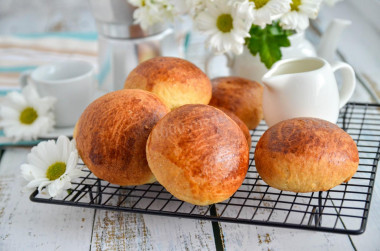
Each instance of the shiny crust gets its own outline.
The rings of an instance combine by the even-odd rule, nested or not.
[[[342,183],[350,180],[357,170],[359,161],[358,151],[355,143],[350,136],[336,125],[323,120],[311,118],[297,118],[280,122],[267,130],[260,139],[256,146],[255,155],[255,161],[257,170],[264,181],[271,186],[281,190],[297,192],[309,192],[326,191]]]
[[[89,105],[80,117],[76,127],[76,139],[78,151],[82,159],[89,169],[98,177],[114,184],[123,185],[138,185],[153,182],[155,179],[148,166],[146,158],[145,148],[147,139],[153,127],[169,110],[158,97],[153,94],[146,91],[138,90],[121,90],[104,95]]]
[[[219,109],[225,113],[227,115],[239,126],[243,133],[246,138],[248,145],[249,150],[251,146],[251,140],[252,142],[251,135],[248,128],[242,120],[238,118],[235,114],[228,110],[224,108],[217,108]]]
[[[247,172],[249,155],[247,142],[240,128],[225,114],[219,110],[207,105],[186,105],[173,110],[157,123],[150,134],[147,144],[147,157],[150,168],[160,183],[172,194],[177,198],[196,205],[207,205],[225,200],[231,196],[241,185]]]
[[[146,61],[137,66],[129,75],[126,80],[124,86],[125,89],[141,89],[153,92],[161,98],[171,110],[185,104],[208,104],[211,98],[212,90],[211,83],[209,79],[200,69],[190,62],[183,59],[170,57],[157,57]]]
[[[209,104],[215,107],[219,107],[224,108],[232,112],[240,118],[247,126],[250,130],[255,129],[263,118],[262,102],[263,88],[259,83],[246,79],[238,77],[219,77],[211,80],[212,84],[212,98]]]

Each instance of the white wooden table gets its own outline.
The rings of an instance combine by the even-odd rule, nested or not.
[[[29,199],[29,194],[21,191],[25,183],[20,174],[20,165],[25,162],[30,148],[8,148],[3,152],[0,164],[0,250],[213,250],[222,248],[215,240],[215,235],[222,236],[224,250],[380,250],[380,179],[378,174],[375,186],[367,228],[364,234],[356,236],[248,225],[225,223],[219,224],[221,232],[214,233],[211,222],[206,221],[107,211],[33,203]],[[35,1],[1,0],[0,9],[0,34],[57,31],[63,30],[76,31],[94,31],[95,27],[85,3],[78,1]],[[342,53],[380,96],[380,36],[379,27],[372,23],[377,21],[367,17],[360,11],[368,11],[365,4],[372,0],[360,1],[360,4],[348,0],[333,9],[325,9],[320,15],[318,22],[322,29],[326,28],[328,20],[334,17],[350,18],[354,23],[349,30],[345,32],[339,46]],[[352,100],[364,102],[375,102],[359,83]]]

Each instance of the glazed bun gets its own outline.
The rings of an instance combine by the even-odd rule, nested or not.
[[[174,110],[161,119],[153,129],[147,143],[147,157],[150,168],[157,179],[170,193],[179,199],[197,205],[208,205],[222,201],[233,195],[243,182],[248,168],[248,148],[246,139],[237,124],[221,111],[210,106],[204,105],[185,105]]]
[[[218,108],[222,111],[227,115],[239,126],[243,133],[246,138],[248,145],[249,150],[251,146],[251,140],[252,142],[251,135],[248,128],[244,123],[244,122],[239,119],[235,114],[224,108]]]
[[[138,185],[156,181],[148,166],[145,149],[147,139],[153,127],[169,110],[157,96],[149,92],[141,90],[119,90],[105,95],[97,99],[87,107],[81,116],[76,126],[75,137],[79,154],[86,165],[97,177],[118,185]]]
[[[257,144],[255,152],[255,161],[257,170],[261,177],[268,185],[281,190],[297,192],[309,192],[326,191],[342,183],[350,180],[357,170],[359,161],[358,151],[355,143],[347,133],[334,124],[323,120],[311,118],[296,118],[277,123],[265,132]]]
[[[162,99],[167,105],[171,109],[187,104],[208,104],[211,98],[212,90],[211,84],[209,79],[200,69],[190,62],[183,59],[170,57],[156,57],[139,64],[128,76],[125,82],[124,89],[143,89],[154,93]]]
[[[244,122],[250,130],[255,129],[263,118],[262,102],[263,88],[259,83],[246,79],[238,77],[220,77],[212,80],[212,98],[209,104],[215,107],[221,107],[232,112]]]

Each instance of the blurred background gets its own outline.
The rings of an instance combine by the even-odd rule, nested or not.
[[[3,89],[13,85],[17,85],[17,77],[19,72],[33,66],[65,58],[78,58],[97,64],[98,49],[96,24],[91,12],[88,1],[65,0],[0,0],[0,87]],[[323,32],[332,18],[342,18],[352,20],[352,25],[345,30],[339,42],[339,55],[354,67],[361,81],[352,99],[357,101],[368,100],[377,101],[376,96],[380,97],[380,23],[377,18],[380,11],[380,0],[345,0],[336,3],[333,7],[324,6],[317,18],[308,29],[306,35],[309,40],[316,44],[318,43],[320,36],[319,32]],[[204,37],[191,29],[191,22],[190,27],[191,35],[186,45],[184,57],[204,69],[206,50],[204,44]],[[225,58],[219,58],[220,67],[217,67],[218,75],[228,75],[225,65]]]

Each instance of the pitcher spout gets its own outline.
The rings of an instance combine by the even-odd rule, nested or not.
[[[264,86],[266,88],[273,91],[278,91],[282,89],[285,85],[286,81],[284,81],[286,77],[286,76],[283,75],[278,73],[279,64],[273,66],[266,74],[265,73],[262,79],[262,83]]]

